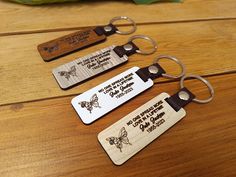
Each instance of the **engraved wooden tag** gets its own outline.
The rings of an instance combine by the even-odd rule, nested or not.
[[[42,44],[38,45],[38,50],[41,56],[45,61],[49,61],[51,60],[59,57],[72,52],[89,46],[93,44],[95,44],[106,39],[106,36],[102,34],[103,35],[98,35],[94,30],[94,28],[90,28],[73,33],[64,36],[50,41]]]
[[[108,47],[88,55],[77,59],[73,61],[53,69],[53,74],[61,88],[66,89],[96,75],[108,70],[125,62],[128,61],[128,58],[125,54],[123,57],[119,57],[113,50],[115,47],[114,45],[109,47]]]
[[[166,93],[162,93],[137,109],[132,112],[98,134],[98,139],[101,144],[109,156],[112,161],[117,165],[121,165],[137,153],[171,127],[184,117],[186,114],[185,110],[182,107],[177,113],[164,99],[171,97]]]
[[[153,81],[149,78],[145,83],[135,72],[141,68],[138,67],[134,67],[118,75],[99,85],[91,89],[72,99],[71,103],[81,119],[85,124],[89,124],[98,119],[112,110],[126,102],[140,93],[151,87],[153,85]]]

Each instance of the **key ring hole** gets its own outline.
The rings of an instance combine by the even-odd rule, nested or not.
[[[158,56],[156,59],[155,58],[153,62],[154,64],[159,62],[161,59],[165,59],[170,60],[177,64],[181,70],[181,73],[178,75],[173,75],[165,73],[161,75],[163,76],[163,77],[172,79],[176,79],[180,78],[184,76],[186,71],[185,66],[180,60],[172,56],[166,55],[162,55]]]
[[[198,80],[202,82],[206,87],[207,85],[208,90],[210,94],[209,98],[205,99],[200,99],[194,98],[193,101],[197,103],[201,103],[202,104],[210,102],[213,99],[214,95],[214,90],[212,86],[209,81],[208,81],[202,77],[197,75],[186,75],[182,77],[180,81],[180,87],[182,88],[184,87],[184,83],[185,79],[189,78],[193,78]]]
[[[115,32],[122,35],[127,35],[135,32],[137,28],[136,23],[130,18],[126,16],[117,16],[119,17],[115,17],[110,20],[110,24],[114,25],[114,22],[124,20],[129,22],[132,26],[132,28],[130,30],[126,31],[122,31],[117,28],[118,30]]]
[[[156,41],[149,37],[144,35],[135,35],[131,37],[130,37],[128,41],[128,42],[132,42],[136,40],[144,40],[150,43],[152,48],[149,50],[145,50],[139,49],[135,51],[138,53],[144,55],[149,55],[154,53],[155,52],[156,52],[158,46],[157,45]]]

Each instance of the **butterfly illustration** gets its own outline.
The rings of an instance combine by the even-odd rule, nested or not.
[[[44,47],[43,49],[48,52],[51,53],[56,50],[58,50],[59,46],[58,48],[58,43],[55,44],[55,45],[48,47]]]
[[[78,103],[82,108],[86,108],[91,114],[91,112],[93,109],[93,107],[100,108],[101,108],[99,104],[97,94],[94,94],[90,100],[91,101],[83,101]]]
[[[76,71],[76,67],[74,66],[72,66],[69,71],[61,71],[57,72],[61,75],[59,76],[64,76],[68,81],[70,78],[70,76],[76,76],[77,77]]]
[[[109,142],[110,145],[115,145],[120,151],[121,152],[122,152],[123,144],[127,144],[132,145],[129,141],[128,137],[127,137],[128,135],[127,130],[126,132],[125,127],[122,127],[119,133],[118,137],[110,137],[105,139]]]

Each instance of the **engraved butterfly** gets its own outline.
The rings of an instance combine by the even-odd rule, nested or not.
[[[91,101],[84,101],[77,103],[83,108],[85,108],[91,113],[93,109],[93,107],[97,108],[101,108],[99,104],[97,94],[94,94],[90,100]]]
[[[72,66],[69,71],[61,71],[57,72],[61,75],[59,76],[63,76],[68,80],[69,80],[71,76],[76,76],[77,77],[76,71],[76,67],[74,66]]]
[[[59,49],[58,44],[57,42],[55,45],[48,47],[44,47],[43,49],[48,52],[51,53]]]
[[[122,152],[123,144],[132,145],[129,141],[128,137],[127,137],[128,135],[127,130],[126,132],[125,127],[122,127],[119,133],[118,137],[110,137],[105,139],[109,142],[110,145],[115,145],[120,151],[121,152]]]

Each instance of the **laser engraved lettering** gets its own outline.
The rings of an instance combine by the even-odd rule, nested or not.
[[[98,91],[101,93],[108,94],[113,98],[114,97],[118,99],[118,98],[122,97],[127,94],[133,90],[132,86],[134,85],[133,78],[133,73],[129,73],[123,77],[113,82],[109,85],[108,85]]]
[[[61,40],[65,42],[66,42],[71,45],[77,45],[78,43],[82,43],[87,41],[89,37],[90,33],[90,31],[84,31],[80,33],[74,33],[76,34],[67,37]]]
[[[87,67],[88,69],[95,70],[99,68],[103,67],[111,63],[109,61],[111,58],[111,49],[110,49],[106,51],[95,55],[78,62],[77,65]]]
[[[142,132],[146,131],[146,132],[150,133],[166,121],[164,119],[160,119],[165,115],[165,112],[160,112],[164,107],[162,106],[163,102],[162,100],[158,102],[147,108],[143,111],[139,113],[136,117],[134,117],[126,123],[128,126],[132,126],[131,125],[135,128],[138,127]]]

